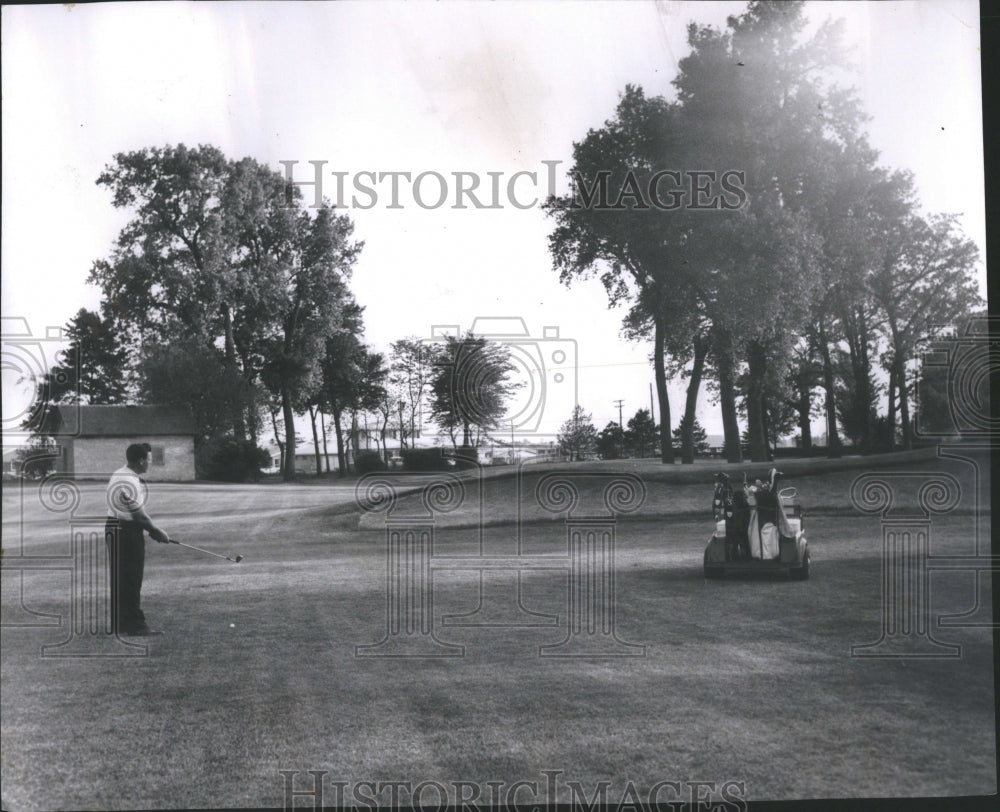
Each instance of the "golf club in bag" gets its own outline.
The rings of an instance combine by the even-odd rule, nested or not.
[[[234,558],[233,558],[181,542],[180,542],[172,538],[168,542],[181,546],[206,554],[233,562],[238,563],[243,559],[243,555],[238,555]]]

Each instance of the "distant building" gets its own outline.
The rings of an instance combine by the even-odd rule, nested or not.
[[[706,434],[706,440],[708,447],[708,454],[713,457],[721,456],[723,451],[725,440],[724,435],[712,434]]]
[[[401,464],[401,452],[413,448],[429,448],[439,444],[441,438],[435,435],[424,435],[418,427],[415,441],[407,431],[404,449],[400,448],[398,428],[386,427],[383,448],[381,432],[375,429],[356,428],[358,454],[378,453],[388,460],[390,465]],[[301,439],[296,443],[294,468],[297,474],[315,475],[317,455],[313,439]],[[319,456],[321,473],[339,472],[338,446],[335,434],[331,431],[325,442],[326,453],[322,452],[324,445],[321,438]],[[353,470],[355,465],[355,454],[351,431],[348,427],[344,432],[346,462],[348,470]],[[281,452],[275,441],[270,441],[266,448],[272,463],[269,472],[277,472],[280,468]]]
[[[126,463],[125,452],[129,444],[147,441],[152,448],[149,470],[143,477],[149,480],[191,481],[195,479],[194,439],[197,432],[192,417],[182,409],[152,405],[128,406],[101,406],[68,404],[52,407],[46,417],[42,432],[55,440],[60,451],[55,470],[83,477],[106,477]]]
[[[21,470],[20,449],[3,450],[3,474],[6,476],[16,476],[20,474]]]
[[[301,451],[297,449],[295,456],[295,472],[299,474],[316,474],[316,455],[314,451]],[[321,473],[334,472],[339,471],[339,463],[336,451],[325,455],[321,452],[319,456]],[[279,456],[274,467],[281,461]],[[334,449],[337,443],[333,442]]]

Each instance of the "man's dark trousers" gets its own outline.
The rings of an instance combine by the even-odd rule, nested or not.
[[[124,633],[145,626],[145,618],[140,606],[140,600],[144,566],[145,543],[142,525],[137,522],[108,518],[105,531],[109,557],[111,582],[110,586],[112,629],[113,633]]]

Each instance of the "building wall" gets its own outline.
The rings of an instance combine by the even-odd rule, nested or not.
[[[316,457],[315,453],[303,454],[295,454],[295,469],[296,473],[316,475]],[[329,472],[335,472],[339,470],[338,458],[336,453],[329,453],[326,457],[329,463]],[[323,454],[321,452],[320,457],[321,472],[326,473],[327,469]]]
[[[165,480],[176,481],[190,481],[195,479],[194,437],[174,436],[152,437],[75,438],[68,443],[67,470],[81,477],[104,477],[126,464],[125,449],[132,443],[148,442],[154,450],[149,469],[143,478],[149,481]],[[162,464],[158,461],[162,449]]]

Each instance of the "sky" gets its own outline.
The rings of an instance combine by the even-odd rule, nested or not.
[[[106,257],[127,216],[94,181],[115,154],[152,146],[213,144],[233,159],[249,155],[281,172],[290,160],[295,181],[311,181],[320,165],[323,195],[334,197],[338,171],[345,180],[344,202],[364,245],[351,286],[365,310],[366,339],[379,350],[402,336],[431,337],[447,325],[499,336],[511,346],[525,387],[515,405],[519,432],[554,433],[579,401],[599,429],[622,414],[650,407],[650,346],[620,338],[622,310],[612,310],[597,279],[560,284],[546,242],[554,223],[532,199],[546,194],[550,167],[562,192],[574,142],[609,119],[627,83],[670,97],[689,21],[720,26],[746,4],[725,2],[354,2],[340,3],[141,3],[2,7],[2,311],[4,319],[4,428],[23,407],[14,369],[25,352],[52,352],[59,342],[41,340],[37,347],[17,331],[45,340],[47,328],[62,325],[81,307],[97,309],[100,293],[85,282],[93,261]],[[917,2],[809,2],[805,11],[812,27],[827,18],[843,18],[850,62],[844,70],[871,118],[866,128],[885,166],[912,170],[925,211],[959,213],[965,234],[985,252],[978,3],[966,0],[921,0]],[[488,202],[491,177],[499,178],[500,209],[453,208],[456,171],[480,178],[480,199]],[[417,189],[400,176],[399,207],[393,209],[389,181],[373,184],[379,197],[352,193],[352,184],[362,172],[426,174]],[[710,433],[722,432],[717,407],[703,390],[697,417]],[[670,389],[674,421],[683,409],[683,384]],[[435,172],[448,182],[449,199],[437,208],[438,185]],[[985,297],[985,259],[977,270]]]

